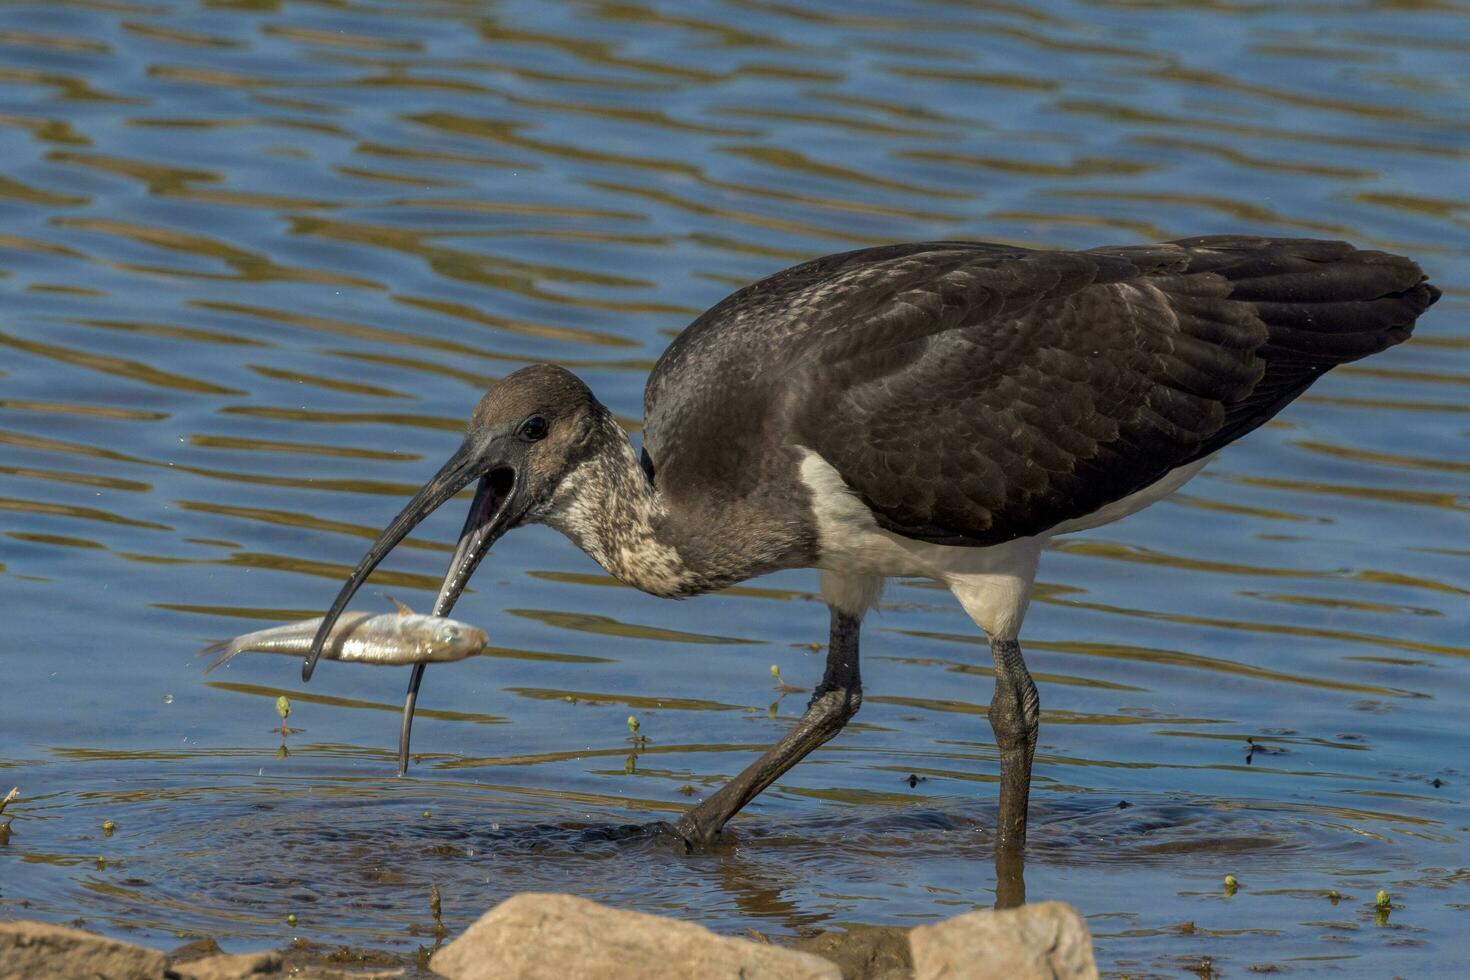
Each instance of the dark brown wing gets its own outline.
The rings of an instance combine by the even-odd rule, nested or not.
[[[914,538],[953,544],[990,544],[1040,532],[1098,509],[1221,447],[1262,424],[1331,367],[1381,350],[1408,337],[1415,319],[1438,295],[1409,260],[1326,242],[1224,238],[1079,253],[1029,253],[1001,268],[957,269],[925,287],[897,295],[861,333],[864,342],[820,346],[801,430],[807,445],[828,460],[890,530]]]
[[[881,526],[910,537],[950,544],[987,545],[1039,532],[1097,509],[1228,443],[1264,422],[1329,368],[1399,343],[1438,293],[1409,260],[1333,242],[1222,237],[1083,252],[1046,252],[975,243],[924,243],[831,256],[778,274],[735,294],[696,321],[662,357],[647,387],[648,445],[657,464],[671,463],[672,476],[715,473],[735,492],[761,464],[750,456],[773,439],[807,447],[824,457],[873,510]],[[718,417],[726,427],[721,439],[698,438]]]

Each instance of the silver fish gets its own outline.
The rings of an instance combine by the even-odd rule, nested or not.
[[[375,614],[360,612],[343,614],[328,636],[322,655],[326,659],[383,665],[398,665],[461,660],[482,652],[488,643],[485,631],[456,620],[413,613],[408,607],[395,601],[397,613]],[[244,634],[212,645],[200,651],[199,656],[218,654],[217,658],[204,669],[207,674],[241,652],[261,652],[305,656],[322,621],[322,617]]]

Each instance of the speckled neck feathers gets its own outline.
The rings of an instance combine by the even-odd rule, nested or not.
[[[548,501],[531,518],[561,531],[612,575],[644,592],[666,597],[680,597],[704,591],[716,586],[686,562],[675,541],[666,503],[640,466],[628,438],[609,414],[598,420],[599,432],[594,441],[595,449],[562,478]]]

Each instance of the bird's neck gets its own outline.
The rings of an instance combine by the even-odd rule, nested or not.
[[[545,508],[536,518],[563,533],[616,578],[645,592],[670,597],[690,595],[723,585],[687,561],[678,545],[683,536],[665,501],[641,466],[627,436],[609,415],[602,423],[607,430],[597,441],[599,447],[562,480]]]

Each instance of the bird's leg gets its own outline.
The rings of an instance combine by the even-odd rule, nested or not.
[[[995,883],[995,895],[994,908],[999,909],[1018,908],[1026,903],[1024,850],[1019,847],[997,844],[994,850]]]
[[[1024,662],[1018,642],[1014,639],[992,640],[992,651],[995,664],[995,687],[989,714],[1001,761],[1001,781],[999,814],[997,824],[997,847],[1020,850],[1025,844],[1031,770],[1039,723],[1039,694]]]
[[[675,824],[674,831],[688,847],[707,845],[717,839],[725,823],[756,796],[813,750],[835,736],[860,707],[859,636],[861,619],[831,607],[831,629],[825,673],[802,717],[780,742],[714,794],[686,812]]]

